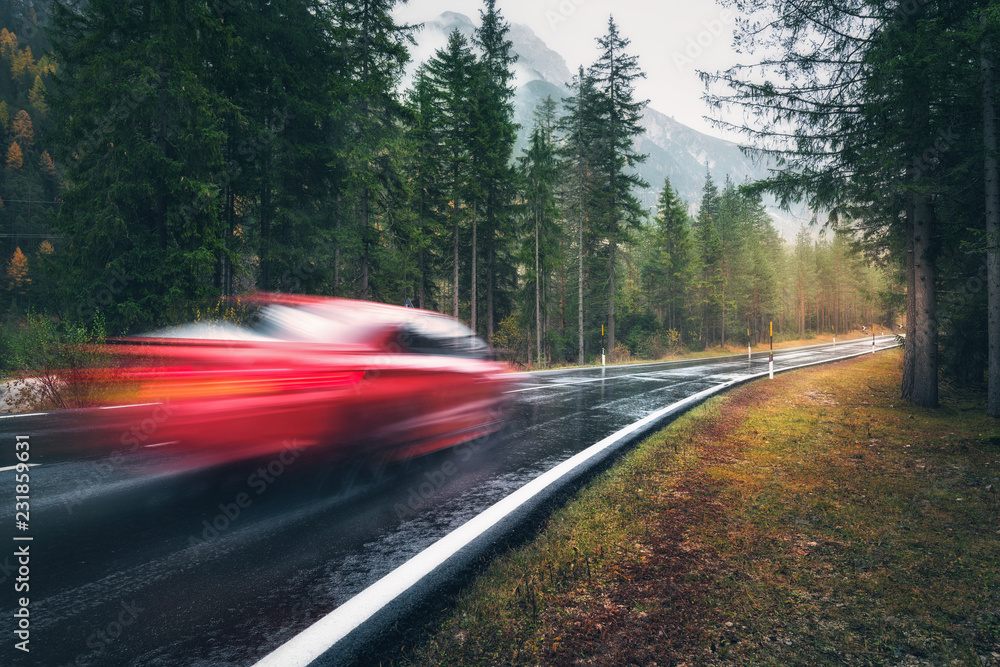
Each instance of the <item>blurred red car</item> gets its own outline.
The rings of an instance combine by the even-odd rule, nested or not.
[[[206,465],[268,455],[289,448],[307,448],[337,456],[375,453],[391,460],[420,455],[490,433],[501,426],[512,376],[492,359],[488,346],[459,321],[433,312],[353,300],[287,295],[256,296],[257,312],[248,326],[198,322],[149,335],[116,340],[111,349],[119,361],[116,383],[133,388],[133,403],[160,405],[153,431],[124,432],[119,446],[148,447],[179,455],[187,464]]]

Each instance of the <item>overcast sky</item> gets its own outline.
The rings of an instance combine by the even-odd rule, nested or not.
[[[581,65],[588,67],[598,58],[597,38],[605,35],[609,16],[613,14],[621,35],[631,40],[630,52],[639,57],[639,65],[648,77],[637,84],[638,99],[649,99],[652,107],[697,130],[716,136],[724,135],[702,118],[710,111],[701,99],[704,88],[696,73],[697,69],[712,71],[729,67],[737,58],[731,47],[735,15],[710,0],[497,0],[501,13],[509,22],[526,24],[550,47],[565,58],[571,72]],[[414,23],[434,18],[446,10],[466,14],[478,25],[482,0],[411,0],[396,10],[397,18]]]

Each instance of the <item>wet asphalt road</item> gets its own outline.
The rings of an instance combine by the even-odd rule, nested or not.
[[[210,471],[178,473],[167,451],[141,451],[88,459],[65,455],[75,435],[73,412],[0,418],[0,469],[13,465],[17,435],[31,444],[29,529],[17,529],[14,470],[0,470],[0,665],[251,665],[372,583],[511,492],[595,442],[650,413],[694,393],[768,368],[766,353],[748,362],[747,357],[536,373],[526,376],[518,389],[508,426],[498,435],[409,462],[386,466],[364,461],[329,463],[289,449],[280,456]],[[775,353],[775,369],[871,350],[871,338],[858,342]],[[109,434],[120,432],[124,422],[155,417],[152,405],[106,416]],[[28,598],[29,654],[17,649],[19,623],[20,598]],[[879,349],[895,344],[889,335],[879,339]]]

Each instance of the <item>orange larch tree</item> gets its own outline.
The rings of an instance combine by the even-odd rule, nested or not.
[[[33,149],[34,139],[34,133],[32,121],[30,116],[26,110],[22,109],[15,116],[12,125],[12,131],[14,136],[14,140],[19,143],[22,149],[29,152]]]
[[[23,293],[24,289],[30,284],[31,280],[28,276],[28,266],[27,259],[19,247],[17,247],[8,265],[6,273],[8,281],[8,290],[13,290],[19,293]]]
[[[23,153],[17,141],[13,141],[10,146],[7,153],[6,164],[9,169],[20,170],[23,165]]]

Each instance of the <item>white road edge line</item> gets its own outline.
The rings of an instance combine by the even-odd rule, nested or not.
[[[4,415],[0,415],[0,419],[13,418],[20,417],[24,417],[39,416],[47,413],[41,412],[35,413],[24,413]]]
[[[154,405],[158,405],[161,403],[155,402],[149,402],[151,403],[130,404],[124,405],[102,406],[98,407],[98,409],[105,410],[139,407]]]
[[[15,470],[17,467],[17,465],[14,465],[0,468],[0,472]],[[28,463],[27,466],[32,467],[42,465],[37,463]]]
[[[659,410],[603,439],[548,471],[490,507],[403,564],[355,596],[256,663],[255,667],[281,667],[306,666],[394,599],[512,512],[586,461],[614,444],[623,437],[687,403],[699,401],[707,395],[736,382],[732,381],[695,394]]]
[[[697,393],[665,407],[610,435],[539,476],[434,543],[335,609],[258,661],[253,667],[305,667],[392,601],[508,515],[589,459],[615,444],[623,437],[672,412],[736,385],[767,376],[768,372],[764,372],[728,381]],[[871,354],[867,352],[776,370],[782,372]]]

